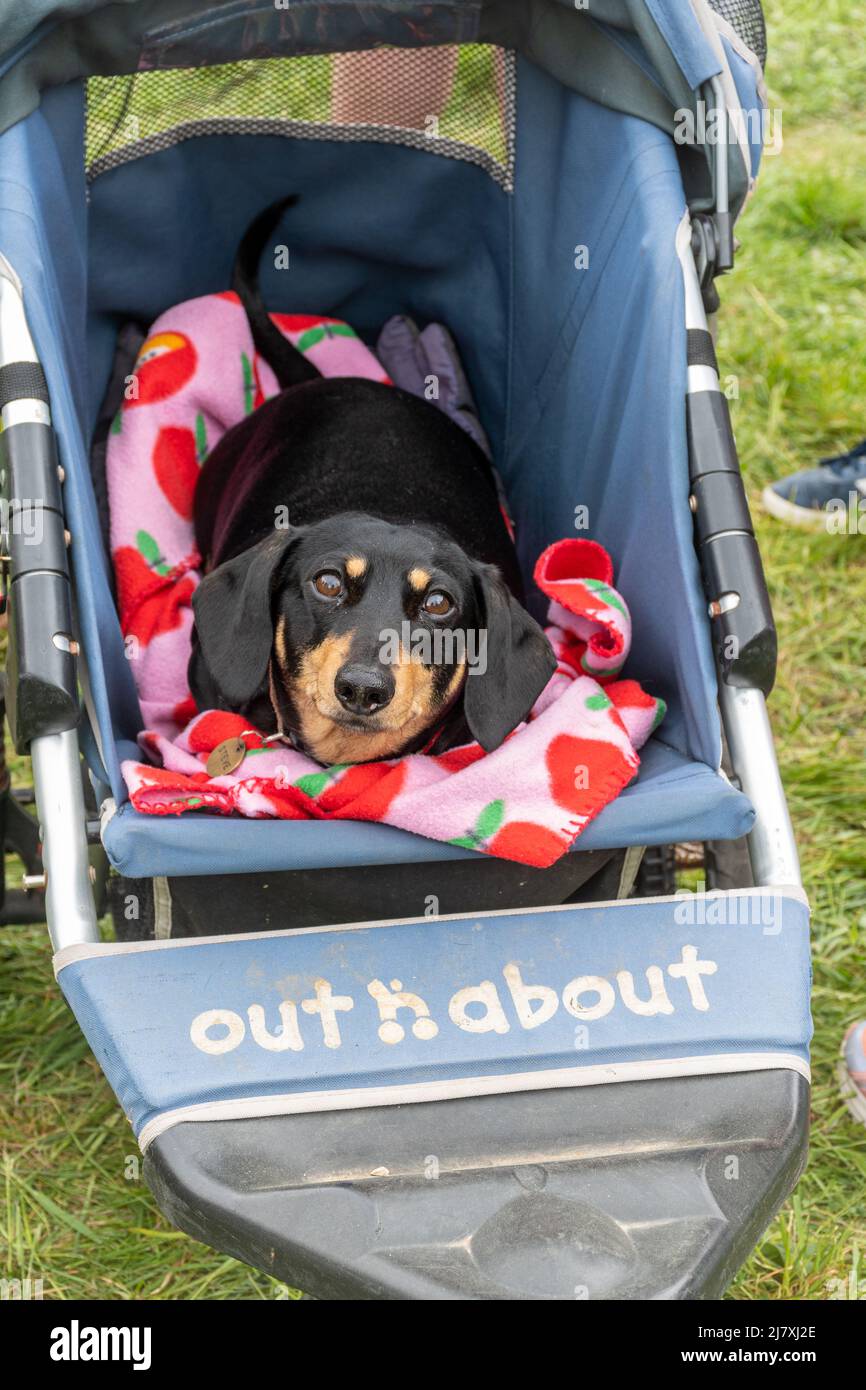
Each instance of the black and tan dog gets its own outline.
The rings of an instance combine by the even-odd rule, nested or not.
[[[439,752],[474,738],[489,752],[524,719],[555,668],[552,650],[540,628],[521,605],[521,580],[516,555],[503,520],[491,466],[476,443],[438,407],[396,387],[358,378],[323,378],[272,324],[258,294],[256,265],[290,198],[263,212],[243,238],[233,282],[248,316],[256,348],[273,369],[283,390],[224,435],[203,466],[195,496],[196,541],[208,572],[194,595],[195,626],[189,679],[198,707],[240,711],[262,732],[283,732],[302,750],[324,764],[361,762],[427,749]]]

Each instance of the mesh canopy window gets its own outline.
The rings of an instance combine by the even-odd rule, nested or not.
[[[399,144],[476,163],[508,190],[512,188],[515,111],[514,55],[499,48],[476,44],[415,49],[392,49],[234,62],[216,67],[142,72],[125,77],[93,78],[88,82],[86,154],[89,177],[184,140],[210,134],[271,134],[310,139],[374,141]]]
[[[711,8],[728,23],[758,58],[763,69],[766,65],[767,49],[767,40],[766,29],[762,6],[759,0],[709,0]]]

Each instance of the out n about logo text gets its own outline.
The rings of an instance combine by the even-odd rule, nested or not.
[[[683,945],[679,959],[666,965],[650,964],[639,982],[630,970],[621,969],[612,977],[589,974],[576,976],[559,989],[549,984],[525,981],[520,964],[511,961],[502,968],[500,981],[488,979],[460,988],[451,995],[446,1008],[436,1017],[421,994],[404,988],[400,979],[371,979],[360,997],[335,991],[333,983],[322,976],[313,981],[310,997],[281,1000],[277,1007],[251,1002],[243,1013],[223,1006],[204,1010],[193,1018],[188,1032],[196,1049],[210,1056],[222,1056],[248,1042],[269,1052],[303,1051],[308,1043],[319,1043],[334,1050],[344,1044],[339,1020],[359,1007],[382,1043],[397,1045],[405,1039],[408,1027],[413,1037],[426,1043],[451,1027],[468,1034],[508,1033],[514,1029],[533,1030],[550,1022],[561,1010],[582,1023],[602,1019],[618,1008],[641,1017],[668,1015],[687,1009],[705,1012],[711,1008],[703,981],[717,972],[717,962],[699,957],[697,946]]]

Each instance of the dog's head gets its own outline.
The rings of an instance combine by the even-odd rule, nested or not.
[[[392,524],[370,516],[347,514],[306,527],[280,531],[213,570],[198,586],[193,601],[199,655],[226,706],[244,711],[266,690],[279,726],[304,751],[324,764],[367,762],[423,749],[451,717],[461,712],[471,735],[490,752],[525,718],[556,666],[552,651],[541,629],[508,590],[496,568],[473,560],[454,542],[430,529]]]

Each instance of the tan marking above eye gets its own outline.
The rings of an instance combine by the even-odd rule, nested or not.
[[[345,570],[347,575],[352,578],[360,578],[365,574],[367,567],[367,562],[366,558],[358,555],[349,555],[345,562]]]
[[[431,575],[422,568],[416,567],[411,570],[408,575],[408,580],[410,585],[415,592],[420,593],[427,588],[431,581]]]

